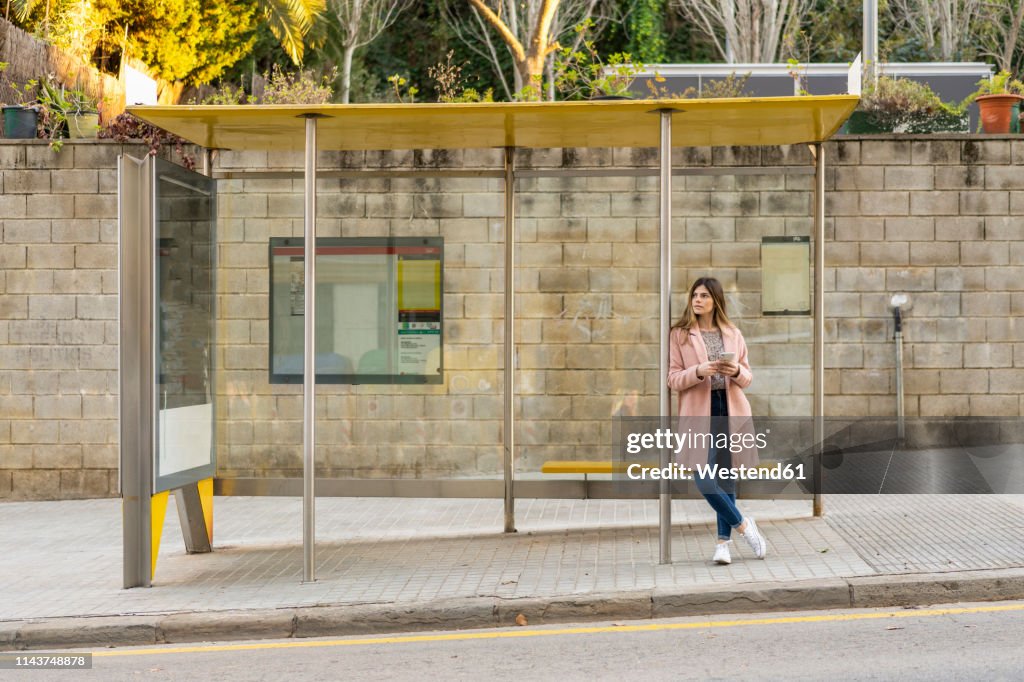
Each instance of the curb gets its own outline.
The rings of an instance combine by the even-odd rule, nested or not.
[[[641,619],[804,610],[901,606],[1024,599],[1024,568],[929,574],[906,574],[780,582],[747,583],[728,587],[704,586],[685,592],[661,589],[512,599],[492,597],[475,597],[394,604],[366,604],[118,616],[72,617],[0,622],[0,651],[84,647],[112,647],[194,642],[300,638],[515,626],[515,618],[522,613],[531,625],[623,619]]]

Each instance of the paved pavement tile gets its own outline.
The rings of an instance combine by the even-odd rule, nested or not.
[[[121,590],[121,523],[119,500],[0,503],[0,520],[6,552],[0,553],[0,620],[63,616],[135,614],[368,603],[411,603],[441,598],[484,596],[518,598],[710,585],[734,586],[742,583],[1024,566],[1024,496],[918,496],[826,497],[826,517],[812,518],[808,501],[745,500],[741,506],[757,520],[770,541],[768,560],[755,561],[740,540],[733,544],[734,561],[729,567],[710,564],[715,540],[713,518],[703,500],[673,502],[673,564],[658,565],[657,503],[650,501],[582,500],[517,500],[517,534],[503,534],[501,500],[441,500],[325,497],[317,501],[317,582],[302,584],[301,500],[293,498],[216,498],[214,553],[186,555],[173,503],[169,506],[153,589]]]

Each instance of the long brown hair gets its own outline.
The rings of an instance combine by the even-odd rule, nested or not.
[[[713,324],[720,328],[724,326],[730,327],[734,326],[728,317],[726,310],[726,302],[723,287],[717,279],[712,277],[701,277],[696,279],[690,287],[685,310],[681,318],[674,324],[672,328],[690,329],[698,324],[698,319],[692,308],[692,299],[697,288],[703,286],[708,290],[714,303],[713,316]]]

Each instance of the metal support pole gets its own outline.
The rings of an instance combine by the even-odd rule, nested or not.
[[[672,179],[672,156],[671,141],[672,111],[663,109],[660,113],[660,144],[659,148],[660,176],[659,196],[660,202],[660,249],[659,254],[660,272],[659,341],[659,413],[661,422],[670,421],[671,395],[667,382],[669,350],[671,277],[671,250],[672,246],[671,223]],[[659,497],[659,564],[671,564],[671,504],[672,496],[669,481],[665,480],[660,482]],[[664,448],[661,452],[661,467],[666,468],[669,464],[669,450]],[[667,428],[669,424],[662,423],[660,428]]]
[[[504,151],[504,189],[505,195],[504,218],[505,222],[504,301],[504,391],[503,440],[504,512],[504,532],[509,533],[516,532],[514,509],[514,432],[515,362],[514,315],[515,289],[514,285],[515,263],[515,227],[514,204],[515,188],[514,147],[506,147]]]
[[[893,309],[894,321],[894,337],[896,349],[896,384],[897,406],[897,438],[900,448],[905,444],[905,409],[903,375],[903,349],[902,326],[902,312],[899,306]]]
[[[200,553],[208,553],[212,551],[203,512],[201,499],[197,483],[190,483],[174,491],[174,498],[187,554]]]
[[[120,488],[123,510],[123,588],[150,587],[152,572],[151,499],[152,493],[155,400],[153,330],[154,300],[153,277],[154,270],[153,215],[155,185],[152,159],[138,160],[123,154],[118,161],[119,267],[119,372]]]
[[[817,517],[823,514],[821,490],[822,482],[822,456],[824,432],[824,272],[825,228],[824,224],[825,204],[825,159],[824,144],[816,143],[810,146],[815,162],[814,219],[813,344],[813,406],[812,410],[814,421],[814,482],[813,515]]]
[[[304,365],[303,400],[303,582],[315,581],[315,320],[315,302],[316,280],[315,276],[316,160],[316,117],[306,116],[305,129],[304,215]]]
[[[864,64],[868,77],[868,82],[872,85],[876,85],[879,72],[878,61],[878,0],[863,0],[862,47],[862,52]]]

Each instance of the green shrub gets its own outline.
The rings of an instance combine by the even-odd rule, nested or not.
[[[901,78],[883,77],[879,78],[876,85],[865,89],[857,109],[865,114],[868,122],[877,129],[898,133],[922,133],[965,130],[965,104],[945,104],[928,85]]]
[[[333,88],[330,84],[337,78],[337,68],[318,80],[311,71],[302,71],[298,73],[287,73],[275,65],[267,80],[261,102],[263,104],[325,104],[330,102],[333,95]]]

